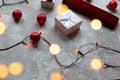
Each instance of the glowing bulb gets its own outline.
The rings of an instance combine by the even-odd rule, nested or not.
[[[0,64],[0,79],[3,79],[7,77],[8,75],[8,69],[6,65],[2,64]]]
[[[51,80],[62,80],[62,75],[60,73],[54,72],[52,74],[51,72],[50,79]]]
[[[4,18],[2,17],[4,16],[0,14],[0,19]]]
[[[93,59],[91,62],[91,67],[96,70],[98,70],[102,68],[102,64],[101,60],[97,59]]]
[[[9,72],[13,75],[20,75],[18,74],[22,73],[23,69],[23,65],[19,62],[13,62],[15,63],[11,63],[9,66]]]
[[[27,5],[29,8],[31,6],[31,2],[28,2]]]
[[[56,9],[56,12],[58,15],[63,13],[64,12],[68,10],[68,7],[64,4],[59,5]]]
[[[25,47],[28,48],[32,45],[30,43],[26,43]]]
[[[51,53],[51,54],[55,55],[59,54],[60,50],[60,46],[56,44],[52,44],[49,49]]]
[[[92,29],[96,30],[100,30],[102,26],[102,22],[98,19],[95,19],[91,21],[91,25]]]
[[[5,29],[5,26],[3,22],[0,22],[0,35],[2,35],[5,31],[6,27]]]

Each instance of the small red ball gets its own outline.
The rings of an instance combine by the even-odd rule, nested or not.
[[[52,2],[54,0],[47,0],[48,2]]]
[[[30,36],[30,40],[33,44],[37,44],[39,42],[40,38],[41,38],[39,33],[37,32],[33,32]]]
[[[115,10],[117,7],[117,1],[113,0],[112,0],[108,3],[107,7],[111,10]]]
[[[19,21],[20,20],[22,16],[22,12],[19,10],[17,9],[13,11],[12,14],[12,15],[14,19],[15,20]]]
[[[46,21],[46,15],[44,14],[40,14],[37,16],[37,20],[40,25],[43,25]]]

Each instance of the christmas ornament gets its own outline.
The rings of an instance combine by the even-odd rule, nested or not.
[[[115,26],[118,24],[119,18],[116,16],[110,13],[95,6],[90,4],[90,3],[87,2],[82,0],[63,0],[62,3],[67,5],[69,8],[74,10],[85,15],[86,16],[93,19],[94,18],[98,19],[104,24],[102,25],[106,25],[106,27],[108,27],[110,29],[114,29],[118,26]],[[84,8],[83,6],[84,4]],[[88,13],[89,11],[89,15]]]
[[[16,11],[15,9],[12,13],[12,15],[15,21],[19,21],[21,19],[22,15],[22,14],[21,10],[16,9]]]
[[[115,10],[117,7],[117,2],[118,1],[112,0],[108,3],[107,8],[111,10]]]
[[[37,20],[40,25],[43,25],[46,21],[46,15],[44,14],[40,14],[37,16]]]
[[[48,2],[52,2],[54,0],[47,0]]]
[[[36,46],[37,48],[37,45],[40,39],[41,38],[39,33],[37,32],[33,32],[30,36],[30,40],[35,48]]]

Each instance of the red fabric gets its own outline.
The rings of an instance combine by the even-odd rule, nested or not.
[[[111,29],[114,29],[117,24],[118,24],[119,18],[116,16],[106,11],[94,6],[87,2],[82,0],[63,0],[63,2],[62,3],[67,5],[70,9],[74,10],[90,18],[96,18],[101,20],[104,25],[107,25],[105,26]]]

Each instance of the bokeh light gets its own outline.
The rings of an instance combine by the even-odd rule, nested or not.
[[[51,53],[51,54],[55,55],[59,54],[60,50],[60,46],[57,44],[52,44],[49,49]]]
[[[1,35],[5,32],[6,28],[4,23],[0,21],[0,35]]]
[[[0,80],[6,78],[7,77],[9,72],[7,66],[3,64],[0,64]]]
[[[59,15],[63,13],[69,9],[67,6],[68,5],[63,4],[59,4],[61,5],[57,6],[56,10],[56,14]]]
[[[91,26],[93,30],[100,30],[102,27],[102,22],[98,19],[93,19],[91,22]]]
[[[51,80],[62,80],[62,75],[61,74],[57,72],[53,72],[52,74],[51,72],[50,79]]]
[[[103,64],[102,63],[100,59],[93,59],[91,62],[91,67],[96,70],[97,70],[101,69]]]
[[[23,69],[23,65],[19,62],[14,62],[10,64],[9,67],[9,72],[13,75],[18,75],[22,73]]]
[[[31,6],[31,2],[28,2],[27,5],[29,8]]]

